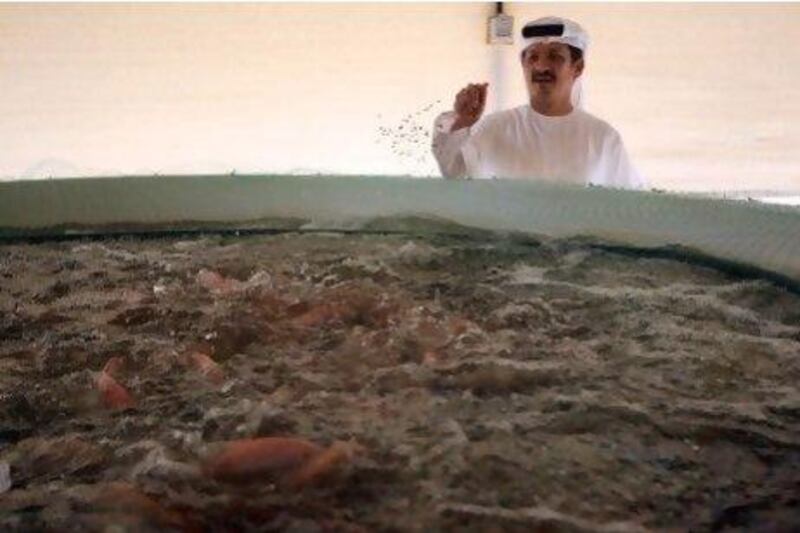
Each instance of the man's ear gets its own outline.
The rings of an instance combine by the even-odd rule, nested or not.
[[[575,79],[576,79],[582,75],[585,65],[584,59],[582,58],[575,63]]]

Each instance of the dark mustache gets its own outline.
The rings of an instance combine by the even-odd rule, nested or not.
[[[555,80],[555,76],[552,73],[548,72],[544,72],[542,73],[533,73],[531,77],[532,81],[551,81]]]

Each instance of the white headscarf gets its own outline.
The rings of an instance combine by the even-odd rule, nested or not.
[[[555,42],[569,45],[579,49],[583,52],[583,57],[586,58],[590,40],[587,32],[578,24],[568,19],[557,17],[542,17],[526,24],[522,29],[520,55],[530,46],[541,43]],[[585,98],[582,81],[586,74],[583,74],[575,80],[572,90],[571,99],[573,107],[583,109],[585,105]]]

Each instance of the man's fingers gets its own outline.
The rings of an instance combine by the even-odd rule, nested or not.
[[[465,116],[469,116],[476,119],[481,115],[485,105],[488,87],[488,83],[471,83],[464,87],[457,93],[454,105],[454,110],[460,115]]]
[[[488,89],[488,84],[487,83],[476,85],[475,90],[474,96],[476,103],[482,107],[485,103],[487,97]]]
[[[488,83],[484,83],[480,84],[469,84],[460,91],[459,94],[473,93],[478,93],[486,91],[487,87],[488,87]]]
[[[487,84],[483,84],[475,88],[474,98],[472,102],[473,108],[476,113],[480,113],[485,105],[487,97]]]
[[[486,90],[484,86],[478,85],[473,85],[470,92],[469,97],[472,105],[475,106],[481,105],[485,99],[486,95]]]

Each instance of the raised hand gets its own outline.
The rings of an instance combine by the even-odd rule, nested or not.
[[[470,127],[476,123],[480,118],[484,110],[488,91],[488,83],[481,83],[479,84],[470,84],[460,90],[455,99],[454,106],[454,111],[456,115],[456,119],[451,128],[451,132],[466,127]]]

